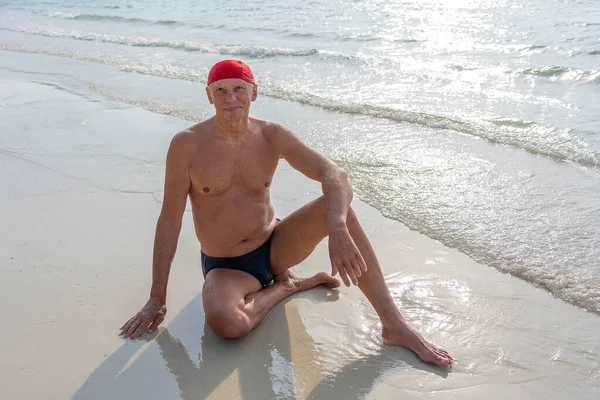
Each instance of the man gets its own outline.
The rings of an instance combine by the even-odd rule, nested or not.
[[[225,60],[214,65],[209,74],[206,92],[209,102],[214,105],[216,115],[179,133],[173,138],[167,155],[164,200],[156,230],[153,264],[153,280],[149,300],[141,310],[121,327],[121,335],[134,339],[146,332],[154,331],[164,319],[166,312],[166,291],[169,272],[175,253],[187,197],[190,198],[196,234],[202,249],[201,259],[205,280],[202,293],[207,324],[222,338],[237,338],[245,335],[261,322],[273,307],[291,295],[323,284],[332,288],[339,287],[340,281],[323,272],[307,278],[299,277],[288,270],[305,259],[325,236],[329,236],[329,250],[333,277],[337,272],[346,285],[356,284],[366,296],[381,319],[383,343],[407,347],[416,353],[423,361],[445,366],[453,363],[449,353],[428,342],[408,325],[395,305],[387,287],[375,254],[350,205],[353,196],[346,172],[320,153],[304,144],[298,137],[280,125],[248,117],[250,106],[257,96],[257,86],[250,68],[241,61]],[[278,162],[282,158],[309,178],[322,182],[323,196],[305,205],[281,221],[275,218],[269,190]]]

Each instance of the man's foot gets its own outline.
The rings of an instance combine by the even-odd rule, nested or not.
[[[283,273],[276,276],[274,280],[274,284],[280,284],[292,293],[296,293],[311,289],[319,285],[324,285],[330,288],[336,288],[340,286],[340,283],[338,279],[332,277],[324,272],[320,272],[310,277],[301,277],[288,270]]]
[[[444,350],[428,342],[417,332],[405,322],[401,322],[400,326],[392,330],[384,327],[382,333],[383,340],[386,345],[402,346],[414,351],[422,361],[440,366],[450,366],[453,362],[452,357]]]

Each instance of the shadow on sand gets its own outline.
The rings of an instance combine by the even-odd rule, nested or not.
[[[210,398],[219,399],[330,399],[334,398],[355,399],[361,398],[371,390],[376,379],[395,368],[417,368],[446,378],[448,372],[420,362],[413,353],[404,349],[385,347],[380,353],[362,358],[331,373],[324,372],[314,343],[304,328],[296,306],[288,301],[274,309],[267,319],[249,335],[239,340],[224,340],[217,337],[205,324],[200,294],[179,313],[168,327],[134,341],[127,341],[92,372],[88,379],[74,395],[72,400],[117,399],[174,399],[193,400]],[[336,300],[338,295],[318,287],[307,296],[297,295],[317,303]]]

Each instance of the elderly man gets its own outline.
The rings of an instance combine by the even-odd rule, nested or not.
[[[121,335],[134,339],[143,333],[155,330],[165,317],[168,275],[175,253],[187,197],[191,202],[196,235],[201,244],[201,259],[205,280],[202,293],[207,324],[222,338],[236,338],[244,336],[262,321],[273,307],[291,295],[322,284],[335,289],[341,282],[324,272],[306,278],[297,276],[288,270],[304,260],[324,237],[329,236],[329,251],[333,277],[338,273],[346,286],[357,285],[368,299],[381,319],[384,344],[408,347],[424,361],[443,366],[453,363],[447,352],[428,342],[407,323],[395,305],[387,287],[375,254],[350,204],[353,194],[346,172],[323,155],[306,145],[290,131],[277,124],[249,117],[250,104],[257,98],[257,86],[250,68],[241,61],[225,60],[214,65],[209,74],[206,92],[209,102],[214,105],[216,115],[179,133],[173,138],[167,155],[164,199],[156,230],[153,259],[153,279],[149,300],[140,311],[121,327]],[[281,221],[276,219],[270,197],[270,185],[280,158],[309,178],[322,182],[323,196],[303,206]]]

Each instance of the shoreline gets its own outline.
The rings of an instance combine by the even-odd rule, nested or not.
[[[337,397],[383,399],[402,396],[408,398],[508,398],[562,398],[565,391],[579,399],[597,398],[600,393],[599,340],[600,318],[557,299],[530,284],[476,263],[466,256],[381,215],[379,211],[356,199],[352,203],[377,253],[390,289],[403,314],[424,336],[449,351],[457,361],[450,371],[423,365],[410,351],[381,345],[377,317],[357,288],[342,288],[338,292],[319,289],[297,295],[275,309],[263,324],[246,338],[235,342],[218,340],[204,325],[200,294],[202,281],[199,247],[187,212],[171,274],[167,317],[159,333],[134,342],[118,339],[117,327],[146,300],[149,285],[152,242],[162,188],[164,157],[171,137],[188,122],[100,98],[80,87],[70,92],[26,78],[26,74],[12,74],[0,81],[3,131],[0,177],[7,183],[1,197],[6,216],[0,238],[5,247],[0,290],[13,304],[0,313],[10,328],[2,333],[2,342],[11,344],[0,366],[9,399],[36,397],[86,399],[138,397],[145,398],[328,398]],[[277,215],[283,217],[320,194],[320,187],[281,162],[273,181],[272,196]],[[329,269],[325,240],[295,271],[305,275]],[[260,111],[278,102],[264,101],[255,105]],[[43,81],[57,82],[47,75]]]

